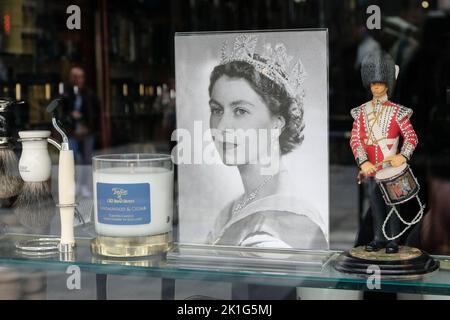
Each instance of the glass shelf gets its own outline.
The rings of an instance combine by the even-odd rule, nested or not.
[[[76,253],[72,256],[61,256],[58,252],[54,255],[37,257],[25,255],[15,249],[15,244],[19,241],[38,238],[36,235],[6,234],[0,237],[0,265],[16,268],[27,268],[51,270],[65,270],[68,265],[77,265],[84,271],[107,275],[129,275],[147,277],[156,277],[166,279],[184,279],[282,286],[337,289],[362,290],[367,290],[367,278],[346,274],[336,271],[333,267],[333,262],[340,253],[336,251],[299,251],[288,267],[268,263],[262,268],[257,268],[251,265],[247,265],[228,259],[229,263],[191,263],[196,259],[188,259],[188,255],[201,248],[191,248],[187,246],[176,246],[168,256],[164,255],[135,259],[109,259],[91,255],[89,238],[77,238]],[[441,264],[441,268],[435,272],[416,279],[406,280],[381,280],[381,288],[377,291],[423,294],[450,295],[450,257],[434,256]],[[181,254],[182,258],[174,259],[173,255]],[[309,267],[304,266],[305,261]]]

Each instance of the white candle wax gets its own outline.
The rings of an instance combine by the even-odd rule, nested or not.
[[[146,167],[122,167],[96,170],[93,174],[95,215],[95,225],[98,235],[114,237],[121,237],[144,236],[163,234],[172,230],[173,207],[173,171],[164,168]]]

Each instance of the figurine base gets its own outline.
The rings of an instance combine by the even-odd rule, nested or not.
[[[368,272],[368,268],[374,265],[379,267],[382,277],[397,278],[409,278],[420,277],[425,274],[435,271],[439,268],[439,262],[435,261],[426,253],[418,249],[405,246],[399,246],[399,253],[387,254],[384,248],[376,252],[367,252],[364,246],[360,246],[342,254],[338,257],[334,263],[335,269],[341,272],[355,274],[368,277],[374,273]]]
[[[91,241],[91,250],[93,254],[108,257],[121,257],[125,258],[150,256],[167,252],[172,246],[172,232],[152,236],[132,237],[115,237],[99,236]]]

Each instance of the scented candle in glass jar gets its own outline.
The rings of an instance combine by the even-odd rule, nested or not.
[[[144,256],[168,250],[172,241],[173,195],[174,176],[172,159],[170,155],[152,154],[119,154],[93,157],[93,177],[95,228],[98,237],[92,242],[91,247],[94,253],[107,256]]]

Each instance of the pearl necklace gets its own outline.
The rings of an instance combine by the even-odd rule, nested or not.
[[[272,175],[267,178],[253,191],[249,194],[247,198],[245,198],[242,202],[241,200],[233,210],[233,215],[245,208],[250,202],[254,200],[259,192],[274,176]]]

